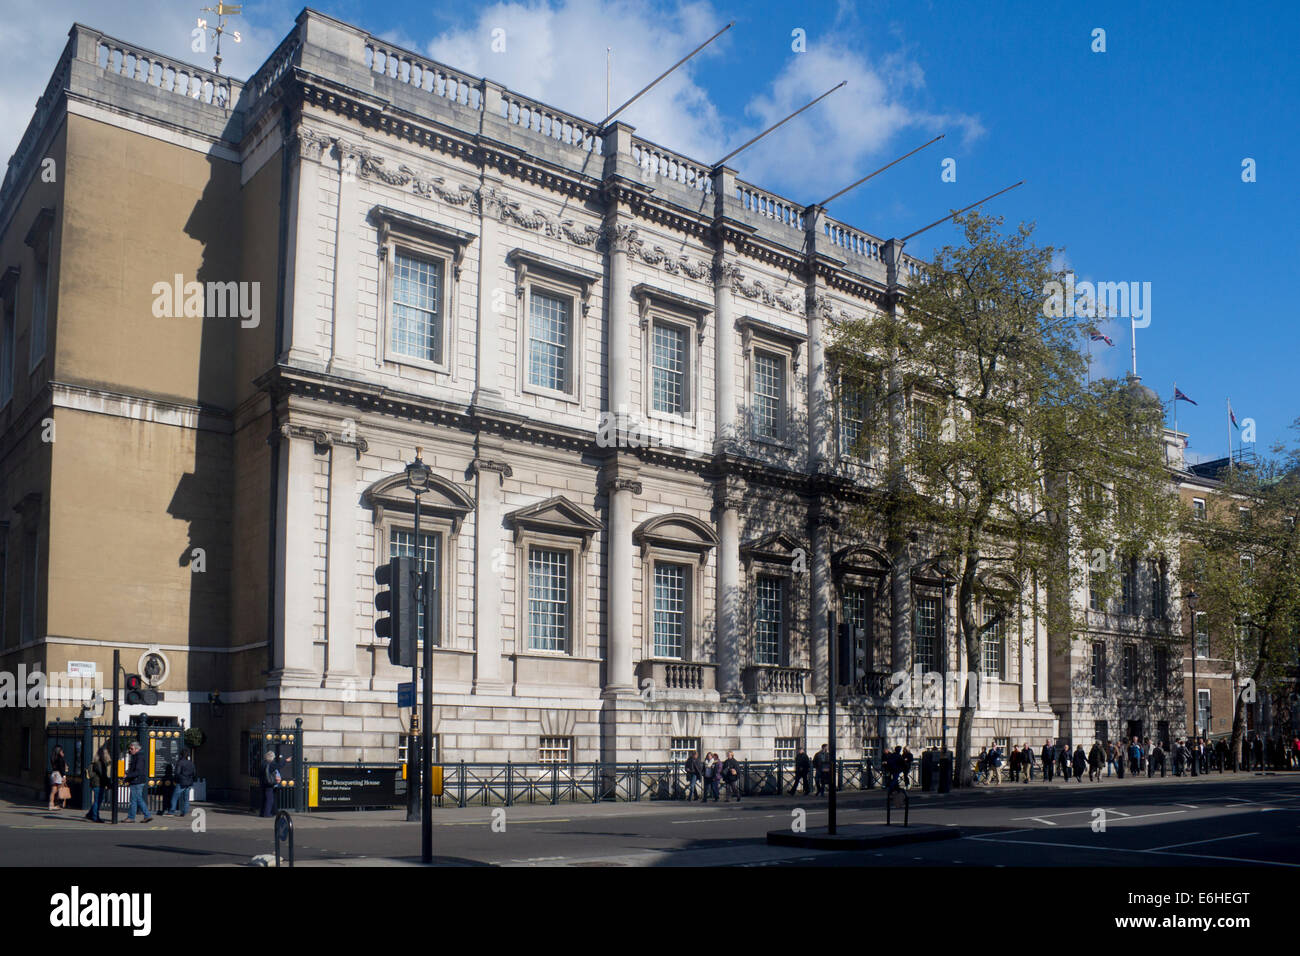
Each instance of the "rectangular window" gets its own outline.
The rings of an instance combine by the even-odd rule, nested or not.
[[[442,296],[443,292],[443,265],[440,261],[421,259],[399,252],[394,255],[393,310],[390,334],[390,348],[394,353],[436,363],[442,362],[443,338]]]
[[[1201,658],[1209,658],[1210,646],[1208,626],[1208,617],[1206,612],[1195,612],[1194,627],[1196,650],[1196,657]]]
[[[1134,615],[1138,613],[1137,579],[1136,564],[1136,559],[1132,558],[1124,561],[1121,576],[1121,614]]]
[[[37,261],[34,273],[32,295],[33,296],[30,350],[30,365],[33,369],[45,354],[49,272],[48,260],[44,261]]]
[[[1137,648],[1131,644],[1126,644],[1123,649],[1123,685],[1125,689],[1132,690],[1136,687],[1137,664]]]
[[[535,548],[529,549],[528,564],[528,647],[534,650],[567,651],[570,622],[570,551]]]
[[[671,741],[670,761],[679,766],[683,765],[690,756],[699,752],[700,746],[699,738],[685,737],[673,737]]]
[[[1108,721],[1104,720],[1098,720],[1094,722],[1094,739],[1103,743],[1109,742],[1108,729]]]
[[[865,426],[868,405],[866,393],[863,389],[846,383],[841,387],[839,407],[839,434],[841,455],[865,458],[869,457],[867,450],[858,446]]]
[[[883,756],[883,749],[884,745],[883,738],[879,737],[869,737],[863,739],[862,746],[863,761],[869,765],[879,767]]]
[[[1202,521],[1206,520],[1206,503],[1204,499],[1198,498],[1192,498],[1192,504],[1193,518],[1198,521]]]
[[[1106,650],[1104,642],[1094,642],[1092,646],[1090,679],[1092,687],[1097,690],[1104,692],[1106,683],[1105,677],[1106,671]]]
[[[781,440],[784,432],[785,384],[785,361],[780,355],[755,350],[753,362],[753,417],[755,437],[776,441]]]
[[[407,735],[402,734],[398,736],[397,755],[397,761],[404,764],[408,758]],[[431,759],[434,764],[440,763],[440,734],[431,734]]]
[[[1212,716],[1211,705],[1211,692],[1207,689],[1197,689],[1197,709],[1195,735],[1202,735],[1210,733]]]
[[[934,443],[939,438],[938,417],[938,409],[931,403],[919,400],[913,400],[911,411],[911,429],[912,439],[918,448],[924,448]]]
[[[685,414],[688,410],[688,361],[689,349],[686,329],[681,326],[655,320],[652,327],[651,358],[651,380],[652,408],[656,411],[674,414]]]
[[[938,637],[938,599],[933,597],[918,597],[916,603],[914,638],[914,656],[916,664],[921,667],[923,674],[939,670],[937,653]]]
[[[1164,647],[1155,647],[1154,652],[1155,686],[1157,691],[1163,693],[1168,691],[1168,672],[1169,668],[1168,655],[1168,649]]]
[[[1170,743],[1170,722],[1166,720],[1157,721],[1157,740],[1163,749],[1168,750]]]
[[[562,392],[570,390],[571,319],[572,299],[543,292],[533,288],[529,296],[530,308],[528,350],[528,384]]]
[[[754,648],[755,664],[763,666],[780,666],[782,657],[782,643],[784,620],[784,580],[776,577],[761,576],[756,579]]]
[[[420,536],[420,559],[425,570],[431,571],[435,582],[440,581],[440,547],[441,535],[436,532],[422,532]],[[413,530],[407,529],[391,528],[389,557],[416,557]],[[426,639],[428,632],[424,602],[418,608],[418,639],[422,641]],[[441,633],[434,635],[434,646],[441,646]]]
[[[982,648],[983,652],[982,671],[986,676],[1003,678],[1004,646],[1004,627],[1002,610],[994,606],[984,606],[983,614]]]
[[[1093,570],[1087,571],[1088,577],[1089,607],[1090,610],[1099,612],[1104,610],[1103,598],[1100,591],[1096,584],[1095,576]]]
[[[856,669],[868,672],[872,670],[873,603],[871,590],[867,587],[852,585],[844,588],[843,618],[851,629],[850,646],[854,654],[854,661],[839,663],[849,677],[856,678]],[[852,684],[853,680],[841,680],[841,684]]]
[[[1152,561],[1150,565],[1150,570],[1152,581],[1152,614],[1156,617],[1163,617],[1166,613],[1168,602],[1168,596],[1167,577],[1160,563]]]
[[[774,760],[788,764],[793,763],[796,758],[798,749],[801,744],[801,739],[796,737],[776,738],[774,742]]]
[[[4,305],[3,318],[3,328],[0,332],[0,408],[12,398],[14,381],[15,361],[15,329],[16,325],[15,310],[16,299],[11,297]]]
[[[653,629],[655,658],[684,658],[688,604],[687,581],[687,568],[681,565],[656,562],[654,566],[654,610]]]
[[[539,762],[543,764],[568,765],[573,762],[573,741],[571,737],[541,737],[539,745]]]
[[[39,574],[38,570],[39,552],[37,535],[33,533],[24,533],[23,539],[22,588],[20,599],[20,643],[26,644],[35,640]]]

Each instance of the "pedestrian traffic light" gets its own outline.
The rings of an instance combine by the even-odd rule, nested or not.
[[[837,629],[837,678],[840,686],[856,686],[857,682],[866,676],[865,663],[865,631],[861,628],[855,628],[848,622],[841,622]]]
[[[384,589],[377,592],[374,599],[376,609],[386,613],[388,617],[377,617],[374,626],[376,634],[389,639],[388,654],[390,662],[398,666],[408,667],[413,665],[416,652],[416,633],[418,626],[418,615],[412,571],[413,559],[409,557],[396,557],[374,570],[375,581]]]
[[[126,697],[125,702],[129,705],[138,705],[151,706],[157,704],[158,698],[157,692],[148,686],[140,674],[127,674],[125,682]]]

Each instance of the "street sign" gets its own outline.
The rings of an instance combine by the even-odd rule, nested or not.
[[[415,706],[414,682],[406,682],[398,684],[398,704],[399,708],[406,708]]]

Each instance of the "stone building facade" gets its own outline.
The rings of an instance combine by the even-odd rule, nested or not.
[[[891,703],[890,673],[960,663],[950,599],[924,534],[889,549],[883,529],[846,520],[871,510],[880,457],[853,453],[854,413],[836,406],[830,322],[891,308],[919,268],[896,241],[874,236],[645,140],[620,121],[605,129],[307,10],[263,67],[242,85],[78,26],[5,181],[0,269],[29,255],[19,240],[48,207],[55,271],[48,315],[55,373],[21,388],[5,422],[4,507],[42,516],[31,627],[0,643],[0,666],[93,659],[104,673],[113,647],[165,659],[164,706],[210,733],[209,773],[236,785],[242,772],[239,730],[303,719],[308,761],[398,760],[406,718],[395,703],[399,672],[374,630],[375,566],[420,546],[439,585],[432,703],[441,760],[669,760],[696,746],[765,760],[826,739],[828,612],[853,623],[862,641],[842,710],[838,747],[850,756],[896,742],[922,748],[944,734],[932,709]],[[1021,742],[1057,735],[1049,639],[1024,591],[989,649],[975,741]],[[155,287],[202,282],[206,312],[159,316]],[[259,317],[213,314],[211,285],[233,282],[258,297]],[[418,447],[434,472],[414,540],[414,502],[403,476]],[[58,442],[29,457],[18,450],[42,415],[58,422]],[[66,149],[65,175],[49,190],[39,180],[39,159]],[[76,559],[82,541],[113,554],[88,575]],[[0,756],[0,778],[30,782],[35,772]],[[35,739],[51,713],[20,718]],[[6,635],[18,619],[10,574]],[[115,248],[113,271],[92,265]],[[120,252],[129,233],[144,255]]]

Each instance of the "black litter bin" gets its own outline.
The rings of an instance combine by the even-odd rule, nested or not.
[[[935,757],[933,751],[927,750],[921,754],[921,768],[920,772],[921,776],[920,780],[922,790],[928,792],[932,790],[934,785]]]
[[[938,792],[943,793],[948,793],[951,789],[953,764],[952,754],[944,752],[938,759],[938,771],[939,777]]]

